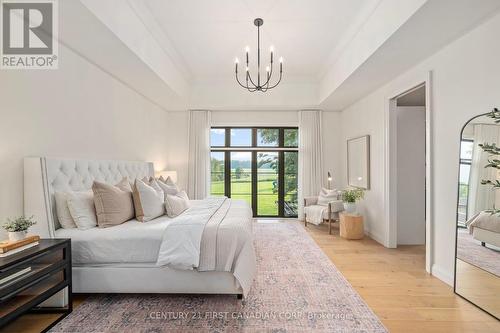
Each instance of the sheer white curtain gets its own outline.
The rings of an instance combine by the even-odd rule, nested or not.
[[[314,110],[299,111],[299,157],[298,180],[299,220],[304,218],[303,208],[303,197],[312,196],[318,195],[324,183],[322,149],[321,120],[322,116],[321,111]]]
[[[488,162],[488,154],[483,152],[481,148],[477,145],[482,143],[495,144],[499,145],[499,129],[498,125],[474,124],[474,142],[469,180],[468,218],[481,211],[493,208],[495,204],[495,197],[496,191],[492,191],[490,186],[482,185],[479,183],[484,179],[497,180],[497,170],[493,168],[483,168]]]
[[[210,138],[211,116],[210,111],[191,110],[189,113],[189,152],[188,175],[188,194],[191,199],[203,199],[209,194],[210,172]]]

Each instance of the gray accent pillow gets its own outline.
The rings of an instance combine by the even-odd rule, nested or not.
[[[172,181],[168,182],[166,182],[171,179],[168,176],[167,181],[166,181],[162,181],[162,177],[160,177],[157,182],[165,194],[165,199],[167,196],[167,194],[174,195],[178,195],[176,194],[180,191],[178,186],[173,182]]]

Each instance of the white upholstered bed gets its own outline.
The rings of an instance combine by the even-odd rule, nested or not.
[[[30,231],[46,238],[72,238],[73,274],[73,292],[80,293],[191,293],[234,294],[241,295],[246,292],[239,281],[231,271],[204,271],[175,269],[156,265],[156,257],[163,232],[173,220],[165,215],[149,222],[143,223],[132,220],[118,226],[103,229],[95,228],[89,230],[63,229],[59,225],[56,212],[54,196],[54,191],[82,191],[90,189],[94,180],[115,184],[125,177],[132,179],[154,176],[153,164],[148,162],[139,162],[104,160],[82,160],[40,157],[31,157],[24,160],[24,211],[27,216],[34,215],[38,223]],[[238,212],[247,218],[251,218],[251,214],[241,207],[235,207]],[[253,253],[249,253],[247,258],[243,259],[245,265],[252,266]],[[255,274],[254,267],[250,267],[248,275]],[[228,208],[227,216],[234,218]],[[246,283],[254,276],[248,276]]]
[[[490,244],[500,248],[500,217],[496,214],[492,214],[487,211],[481,211],[469,219],[466,223],[466,225],[469,230],[470,234],[472,234],[473,238],[481,242],[483,246],[486,244]]]

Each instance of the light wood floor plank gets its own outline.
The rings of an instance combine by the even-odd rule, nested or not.
[[[306,230],[335,265],[353,286],[391,332],[411,333],[470,332],[500,332],[500,322],[453,293],[453,289],[438,279],[428,274],[425,270],[425,246],[401,246],[396,249],[388,249],[368,237],[358,241],[346,240],[339,237],[338,232],[338,227],[334,228],[334,234],[329,236],[327,226],[320,226],[308,225]]]

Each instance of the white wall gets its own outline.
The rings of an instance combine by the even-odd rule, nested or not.
[[[345,144],[341,139],[342,126],[341,119],[342,114],[339,112],[322,112],[322,129],[323,161],[323,169],[325,173],[325,181],[326,183],[327,172],[330,171],[332,175],[332,188],[342,189],[343,184],[342,173],[342,164],[346,161],[342,154],[342,148]]]
[[[400,107],[390,111],[395,113],[397,126],[396,132],[397,162],[397,245],[410,245],[425,244],[425,119],[426,115],[425,111],[425,107],[415,106]]]
[[[139,160],[152,161],[159,170],[163,169],[167,162],[167,145],[165,132],[168,124],[167,112],[154,105],[146,99],[60,44],[59,70],[2,70],[0,74],[0,174],[3,180],[0,190],[0,224],[8,217],[23,214],[23,156],[43,156]],[[0,239],[4,238],[3,229],[0,233]]]
[[[496,15],[480,26],[452,43],[399,77],[342,111],[343,140],[355,136],[368,134],[372,135],[371,160],[371,190],[367,192],[366,198],[361,205],[365,212],[367,223],[367,229],[379,242],[386,241],[387,227],[384,217],[385,194],[384,183],[384,146],[384,116],[389,98],[410,88],[430,71],[432,72],[431,100],[432,104],[431,129],[432,141],[431,145],[433,162],[430,166],[432,175],[433,206],[432,219],[433,226],[431,235],[434,246],[431,256],[433,274],[450,284],[453,279],[456,198],[459,156],[458,156],[460,132],[462,126],[468,119],[477,114],[486,112],[500,104],[500,63],[498,59],[500,48],[498,41],[498,27],[500,23],[500,15]],[[345,156],[345,147],[343,147],[343,156]],[[345,183],[345,168],[343,174]]]
[[[229,111],[240,110],[246,110],[250,111],[259,110],[263,111],[276,110],[295,110],[311,108],[318,108],[318,85],[309,79],[293,78],[286,77],[280,85],[274,89],[266,93],[256,92],[251,93],[239,86],[235,80],[219,80],[215,79],[209,82],[193,82],[191,89],[189,104],[191,109],[225,110]]]
[[[378,96],[369,96],[348,108],[341,113],[340,120],[342,125],[341,136],[341,155],[344,161],[341,165],[342,187],[347,187],[347,166],[346,162],[347,150],[347,140],[353,138],[365,135],[370,135],[370,190],[365,192],[365,198],[358,204],[358,209],[364,216],[365,228],[365,232],[380,243],[384,243],[385,234],[386,230],[384,222],[384,128],[384,100]]]

